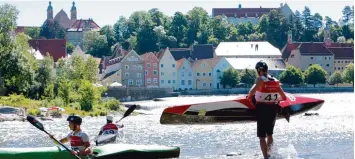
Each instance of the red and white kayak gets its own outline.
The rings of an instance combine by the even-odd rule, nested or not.
[[[233,100],[223,101],[204,103],[199,103],[184,105],[174,106],[166,108],[163,112],[160,119],[160,124],[211,124],[216,123],[239,122],[256,121],[256,117],[255,106],[248,100],[244,97],[239,97]],[[310,110],[318,110],[324,104],[324,100],[296,95],[286,93],[288,99],[279,103],[280,108],[282,108],[278,114],[278,119],[283,118],[286,114],[292,116],[300,114],[306,112]]]

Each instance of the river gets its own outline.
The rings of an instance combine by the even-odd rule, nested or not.
[[[134,144],[153,144],[177,146],[181,147],[181,158],[233,158],[248,159],[261,158],[261,152],[259,146],[259,142],[256,136],[256,123],[242,123],[210,125],[161,125],[159,122],[160,115],[164,107],[174,104],[179,104],[189,102],[193,100],[202,101],[210,101],[218,99],[230,99],[234,96],[203,96],[201,97],[182,97],[166,98],[167,101],[156,102],[150,101],[137,102],[144,106],[143,107],[145,115],[130,116],[122,120],[125,135],[124,139],[119,142]],[[348,159],[354,158],[354,108],[355,102],[354,93],[338,93],[334,94],[302,94],[307,96],[324,99],[325,103],[322,108],[318,110],[319,116],[306,116],[300,115],[291,117],[290,123],[283,119],[277,120],[275,127],[274,134],[275,145],[273,150],[274,158],[280,159],[284,158],[331,159],[341,158]],[[54,146],[47,135],[26,122],[0,122],[0,147],[31,147]],[[43,121],[45,129],[59,138],[65,136],[69,131],[68,125],[65,119],[57,119],[54,121]],[[92,140],[98,132],[100,127],[105,123],[105,117],[85,117],[82,127],[89,135]],[[226,153],[235,152],[240,154],[239,156],[227,157]],[[118,119],[121,117],[117,116],[114,118]]]

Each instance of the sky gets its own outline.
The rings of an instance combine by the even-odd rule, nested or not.
[[[355,1],[343,0],[338,1],[332,0],[290,0],[286,1],[274,0],[209,0],[205,1],[199,0],[104,0],[100,1],[88,0],[76,0],[75,3],[77,10],[77,18],[87,19],[91,18],[100,26],[109,25],[113,25],[119,18],[121,16],[129,17],[132,12],[144,10],[147,11],[152,8],[157,8],[165,14],[171,16],[177,11],[179,11],[185,14],[194,7],[203,7],[211,16],[212,12],[212,8],[237,8],[240,3],[243,8],[258,8],[261,6],[264,8],[276,8],[280,6],[280,3],[287,3],[293,12],[297,10],[301,12],[303,11],[305,6],[309,7],[312,15],[318,11],[323,17],[328,16],[333,19],[331,20],[338,21],[342,16],[342,10],[346,5],[353,6]],[[22,1],[14,0],[10,1],[0,0],[0,5],[7,3],[14,5],[20,11],[17,23],[18,26],[41,26],[46,18],[46,11],[49,1],[38,0],[33,1],[29,0],[20,0]],[[73,1],[65,0],[52,0],[52,4],[54,16],[62,9],[67,13],[70,19],[70,11]]]

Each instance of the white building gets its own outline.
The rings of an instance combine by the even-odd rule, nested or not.
[[[275,47],[268,42],[221,42],[217,47],[215,51],[215,53],[217,57],[224,57],[229,58],[233,57],[236,58],[281,58],[282,54],[279,49]]]

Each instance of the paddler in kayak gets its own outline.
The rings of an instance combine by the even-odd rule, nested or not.
[[[115,141],[118,134],[118,130],[121,128],[123,128],[123,123],[122,125],[118,124],[115,124],[113,123],[114,117],[109,115],[109,116],[106,117],[106,122],[107,122],[103,127],[102,126],[98,135],[100,136],[101,135],[111,135],[109,134],[117,135],[115,136],[109,140],[108,139],[107,143],[111,143]],[[96,144],[97,145],[98,145],[97,141]]]
[[[268,74],[268,67],[266,63],[261,61],[256,64],[255,68],[259,75],[255,81],[255,83],[249,92],[248,98],[251,102],[255,98],[256,109],[257,125],[257,135],[260,141],[260,147],[262,151],[264,158],[266,159],[270,157],[270,149],[273,143],[273,131],[275,124],[277,113],[279,108],[278,102],[286,99],[286,96],[280,85],[280,83],[277,79],[273,77]],[[267,136],[267,141],[265,140]]]
[[[76,155],[80,155],[82,156],[92,154],[92,150],[89,139],[89,136],[83,131],[82,130],[80,126],[82,122],[82,118],[80,116],[74,115],[70,115],[67,119],[68,123],[69,121],[69,126],[70,130],[73,130],[66,137],[60,140],[61,143],[71,142],[70,143],[72,149],[71,154]],[[53,138],[53,135],[50,136]]]

